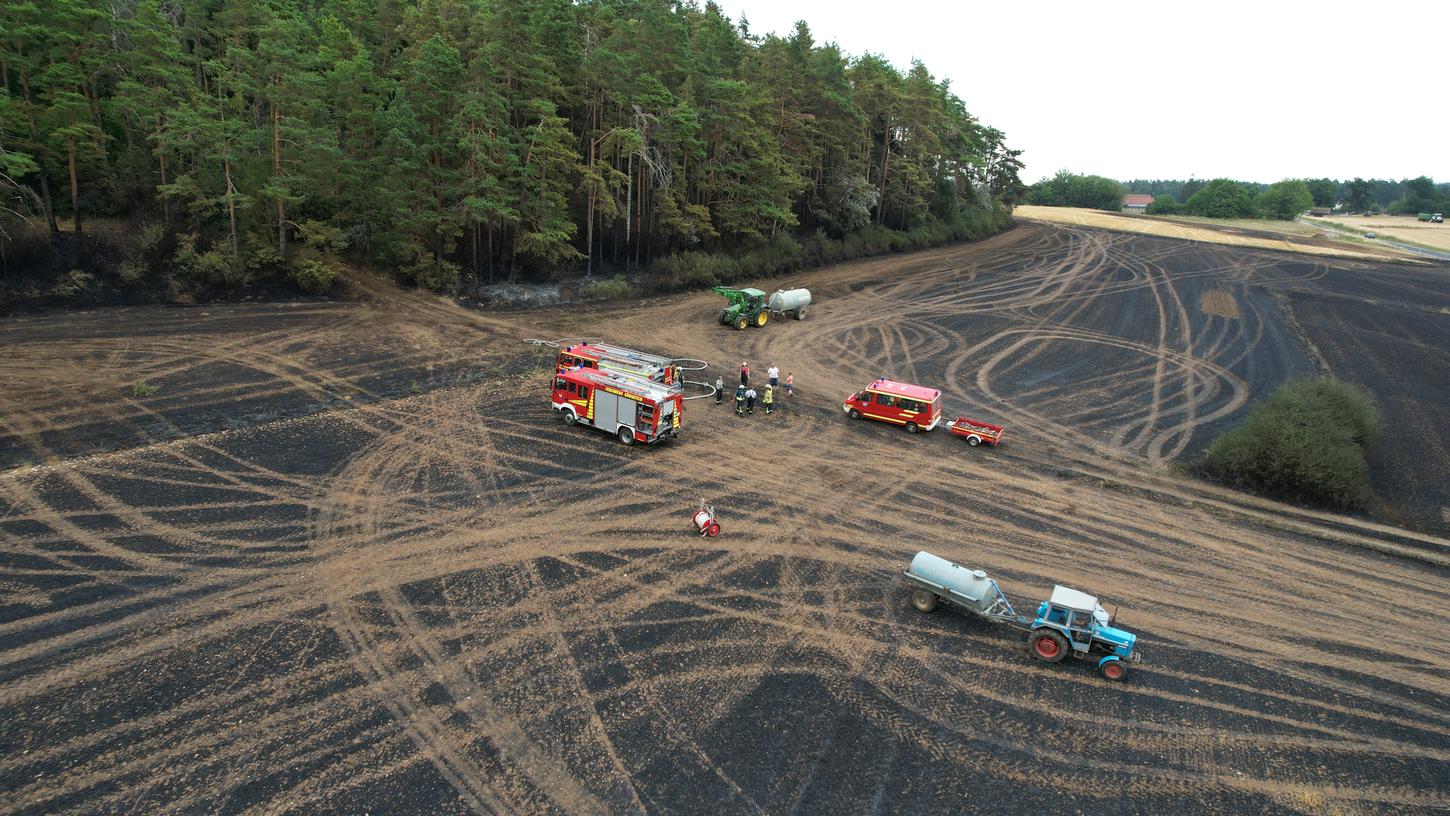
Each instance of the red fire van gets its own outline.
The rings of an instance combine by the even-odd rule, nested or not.
[[[844,411],[853,419],[867,418],[880,420],[904,426],[908,432],[915,433],[921,430],[931,431],[941,422],[941,391],[910,384],[878,379],[847,399],[843,405]]]

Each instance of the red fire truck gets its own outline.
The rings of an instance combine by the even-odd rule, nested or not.
[[[678,388],[682,387],[680,371],[670,358],[600,342],[579,344],[562,348],[556,359],[556,371],[564,371],[575,367],[590,368],[640,377]]]
[[[853,419],[867,418],[880,420],[904,426],[908,432],[915,433],[921,430],[931,431],[941,422],[941,391],[910,384],[878,379],[847,399],[843,406],[844,411]]]
[[[589,368],[573,368],[555,373],[550,400],[567,425],[583,424],[616,435],[626,446],[638,443],[653,444],[678,435],[681,424],[683,396],[678,388],[637,377]]]

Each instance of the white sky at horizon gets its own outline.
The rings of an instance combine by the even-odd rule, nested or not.
[[[1005,132],[1008,147],[1024,150],[1022,179],[1031,184],[1062,169],[1120,179],[1230,178],[1268,183],[1285,178],[1407,178],[1426,175],[1450,183],[1450,82],[1444,57],[1450,44],[1450,2],[1392,0],[1357,4],[1229,0],[1191,5],[1179,2],[1094,3],[1090,2],[982,3],[971,0],[871,3],[845,0],[715,0],[732,19],[747,18],[751,34],[789,36],[797,19],[806,20],[818,45],[834,41],[850,56],[877,52],[902,69],[919,58],[938,80],[945,78],[979,121]]]

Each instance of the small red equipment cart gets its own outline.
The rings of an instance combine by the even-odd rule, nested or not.
[[[950,432],[955,435],[965,437],[969,445],[976,446],[983,443],[995,446],[999,443],[1005,431],[1004,426],[988,423],[962,416],[951,421],[948,426]]]

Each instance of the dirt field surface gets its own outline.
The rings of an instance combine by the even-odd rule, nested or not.
[[[1325,231],[1306,234],[1302,225],[1291,222],[1269,228],[1270,221],[1248,220],[1215,223],[1199,219],[1154,217],[1074,208],[1035,206],[1021,206],[1016,209],[1017,217],[1045,222],[1091,227],[1249,248],[1277,249],[1314,255],[1369,259],[1409,259],[1415,256],[1390,247],[1347,241]]]
[[[714,322],[718,298],[695,294],[620,306],[478,315],[432,297],[377,290],[375,303],[118,310],[10,321],[1,327],[0,457],[0,813],[759,813],[1417,814],[1450,812],[1450,642],[1438,630],[1450,601],[1447,492],[1449,270],[1308,257],[1072,227],[1027,224],[982,243],[860,262],[801,276],[818,298],[810,317],[737,333]],[[1320,368],[1376,383],[1393,439],[1376,468],[1380,492],[1417,491],[1402,511],[1428,533],[1274,504],[1185,479],[1175,468],[1286,378]],[[682,438],[651,449],[626,448],[599,431],[564,427],[546,402],[548,352],[520,340],[586,335],[707,362],[730,381],[741,359],[794,372],[798,391],[776,415],[737,418],[707,399],[688,402]],[[920,548],[990,572],[1026,612],[1058,582],[1099,594],[1146,654],[1123,684],[1100,679],[1087,663],[1041,664],[1027,657],[1020,634],[947,610],[913,611],[900,572]],[[840,400],[881,373],[943,388],[947,412],[1008,424],[1001,448],[973,448],[942,430],[913,436],[887,424],[849,421]],[[694,535],[688,519],[699,498],[713,502],[725,531],[715,540]]]
[[[1363,230],[1371,230],[1386,236],[1450,251],[1450,224],[1419,222],[1416,215],[1400,216],[1383,216],[1368,217],[1338,216],[1327,218],[1305,218],[1306,223],[1325,222]]]

